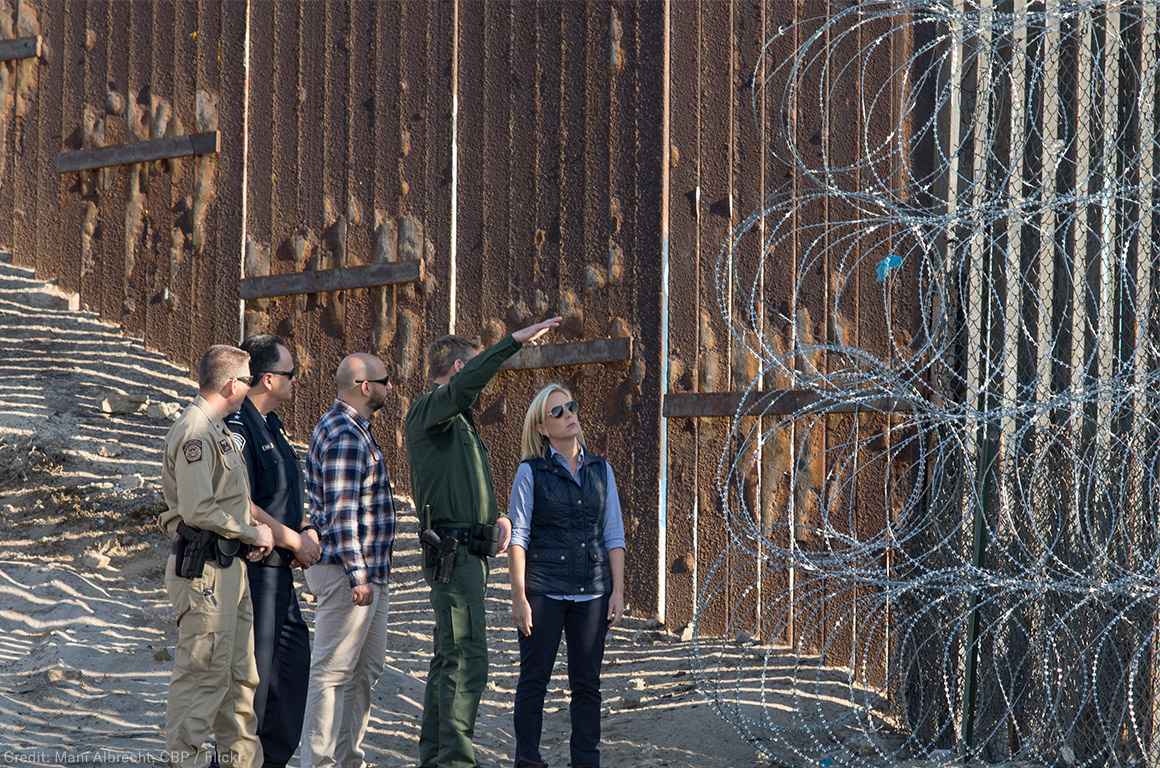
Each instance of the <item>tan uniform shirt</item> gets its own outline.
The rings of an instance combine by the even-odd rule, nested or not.
[[[209,415],[210,409],[203,397],[198,396],[173,425],[165,437],[165,453],[161,475],[163,495],[168,509],[161,514],[161,524],[171,536],[175,536],[179,520],[195,528],[212,531],[224,537],[239,539],[247,543],[254,543],[257,533],[251,513],[250,491],[244,461],[223,421]]]

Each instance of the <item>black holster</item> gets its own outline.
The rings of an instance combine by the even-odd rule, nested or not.
[[[431,529],[425,529],[420,536],[424,558],[423,562],[424,568],[433,570],[432,581],[436,583],[445,584],[449,583],[455,570],[455,560],[459,542],[454,536],[448,535],[441,536]]]
[[[177,530],[178,536],[172,548],[176,561],[175,573],[179,578],[193,579],[203,577],[205,564],[212,560],[223,568],[229,567],[235,557],[245,557],[249,551],[249,546],[236,539],[224,538],[211,531],[198,529],[179,522]]]

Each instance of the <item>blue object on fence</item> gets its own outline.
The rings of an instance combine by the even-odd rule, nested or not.
[[[890,253],[877,264],[876,273],[878,283],[883,283],[890,272],[902,266],[904,259],[894,253]]]
[[[820,768],[830,768],[833,764],[833,758],[828,756],[821,759],[819,763]]]

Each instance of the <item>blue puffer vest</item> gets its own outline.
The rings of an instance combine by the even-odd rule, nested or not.
[[[586,452],[579,473],[579,485],[557,458],[542,457],[526,460],[533,474],[534,496],[529,542],[527,547],[525,581],[527,593],[541,595],[606,594],[611,592],[611,578],[608,553],[604,545],[603,533],[607,483],[607,467],[604,458]]]

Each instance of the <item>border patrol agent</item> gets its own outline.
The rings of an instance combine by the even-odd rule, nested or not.
[[[171,765],[207,766],[215,756],[201,747],[214,735],[220,764],[240,768],[260,767],[264,757],[256,733],[253,699],[258,680],[254,656],[251,603],[243,557],[257,558],[266,555],[274,542],[268,527],[252,519],[249,486],[243,461],[222,418],[241,404],[250,385],[248,354],[234,347],[216,344],[205,353],[198,366],[200,394],[173,425],[165,438],[161,480],[166,507],[159,520],[168,534],[176,536],[166,568],[166,590],[177,615],[178,637],[166,711],[166,733]]]
[[[224,421],[246,465],[256,517],[271,528],[276,548],[263,560],[247,564],[254,619],[254,640],[259,682],[254,699],[258,734],[262,744],[266,768],[283,768],[297,749],[300,741],[309,679],[310,651],[309,629],[303,619],[293,582],[292,563],[308,567],[316,562],[321,551],[312,525],[303,526],[303,480],[298,458],[285,435],[281,420],[274,410],[292,398],[292,382],[296,373],[291,353],[282,340],[269,334],[247,338],[240,347],[249,354],[253,384],[240,409]]]
[[[485,597],[489,556],[505,552],[511,532],[511,522],[498,515],[487,449],[478,433],[470,409],[502,364],[522,347],[560,324],[559,316],[515,332],[477,355],[478,346],[461,337],[449,336],[435,340],[428,352],[428,365],[433,387],[415,400],[406,417],[406,436],[416,508],[423,531],[424,577],[431,587],[430,602],[435,614],[434,654],[429,667],[419,748],[421,768],[473,768],[477,765],[472,742],[479,703],[487,680]]]

